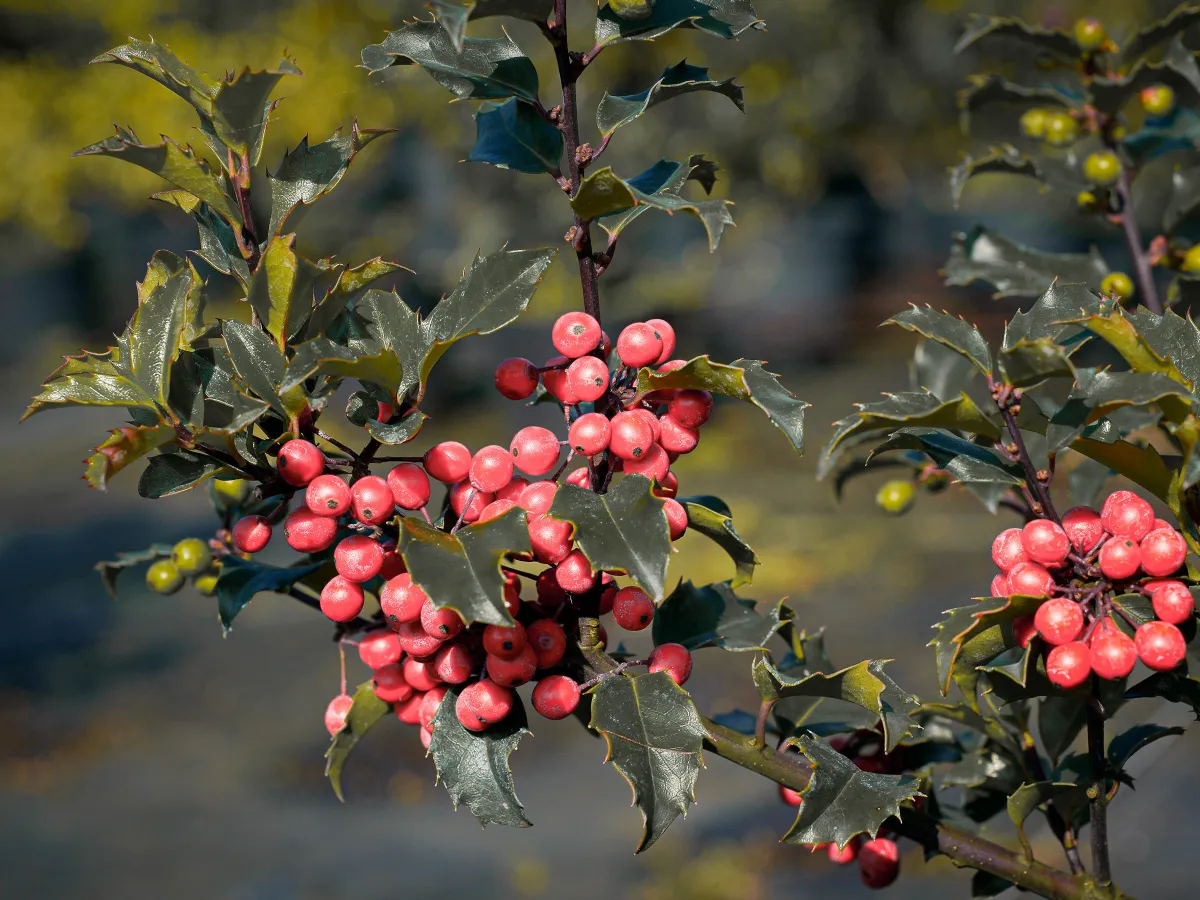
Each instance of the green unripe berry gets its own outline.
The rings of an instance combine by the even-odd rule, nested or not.
[[[198,538],[186,538],[177,543],[172,551],[171,558],[172,562],[182,575],[187,576],[197,575],[207,569],[211,564],[213,559],[211,551],[206,542]]]
[[[1073,143],[1078,139],[1079,133],[1078,126],[1074,118],[1068,113],[1064,111],[1056,111],[1048,114],[1045,123],[1045,139],[1051,146],[1064,147]]]
[[[1101,283],[1101,291],[1107,294],[1114,295],[1121,299],[1127,299],[1133,296],[1135,289],[1133,282],[1129,275],[1123,272],[1113,272],[1104,277]]]
[[[1186,271],[1193,272],[1200,272],[1200,242],[1189,248],[1185,253],[1181,268]]]
[[[911,507],[915,497],[915,490],[911,482],[902,480],[891,480],[882,485],[876,495],[876,502],[879,507],[889,514],[898,515],[905,513]]]
[[[649,16],[653,10],[654,0],[609,0],[609,6],[616,15],[625,19],[643,19]]]
[[[1031,108],[1023,113],[1019,122],[1022,133],[1026,136],[1035,139],[1042,139],[1046,132],[1046,126],[1049,113],[1045,108]]]
[[[175,565],[168,559],[160,559],[148,567],[146,574],[146,584],[154,592],[165,595],[173,594],[181,588],[184,582],[184,578]]]
[[[1106,41],[1108,36],[1104,27],[1097,19],[1088,17],[1077,20],[1074,26],[1074,34],[1076,42],[1082,50],[1091,52],[1100,48]]]
[[[1140,94],[1140,99],[1144,110],[1148,116],[1159,118],[1168,116],[1174,111],[1176,102],[1174,91],[1168,85],[1158,84],[1143,89]]]
[[[197,592],[204,596],[213,596],[216,591],[216,587],[219,576],[219,572],[208,572],[194,578],[193,582],[193,586]]]
[[[1098,200],[1095,194],[1089,191],[1084,191],[1077,194],[1076,199],[1077,206],[1082,210],[1087,212],[1094,211],[1098,204]]]
[[[211,483],[211,490],[214,501],[221,507],[231,507],[243,503],[250,495],[253,488],[253,483],[244,479],[223,480],[214,478]]]
[[[1115,183],[1120,176],[1121,168],[1120,160],[1113,151],[1105,150],[1092,153],[1086,159],[1084,163],[1084,175],[1093,184],[1105,186]]]

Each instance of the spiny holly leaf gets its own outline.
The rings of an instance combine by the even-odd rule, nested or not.
[[[344,803],[341,780],[345,764],[351,752],[370,729],[390,711],[390,706],[375,695],[372,680],[368,680],[356,688],[344,728],[335,735],[325,757],[327,761],[325,773],[337,798]]]
[[[1123,771],[1131,757],[1145,747],[1154,742],[1167,737],[1185,734],[1185,729],[1179,726],[1169,727],[1153,723],[1143,723],[1133,726],[1110,740],[1107,750],[1107,756],[1109,763],[1115,771]]]
[[[239,156],[248,156],[251,166],[258,163],[270,113],[279,101],[270,101],[270,95],[280,80],[287,75],[303,74],[291,59],[284,58],[276,70],[252,71],[248,68],[229,73],[221,82],[212,100],[212,126],[219,140]]]
[[[752,403],[762,409],[772,423],[784,433],[798,453],[803,453],[804,445],[803,421],[804,411],[810,404],[798,399],[779,382],[777,376],[765,370],[762,362],[739,359],[730,364],[713,363],[706,354],[693,359],[674,371],[661,373],[645,367],[638,371],[638,393],[642,394],[661,389],[698,389]]]
[[[610,95],[606,91],[597,109],[597,126],[601,133],[607,137],[623,126],[633,121],[657,104],[684,94],[699,91],[707,91],[722,94],[730,98],[738,108],[744,112],[743,89],[731,79],[717,81],[709,77],[707,68],[689,65],[685,59],[674,66],[668,67],[654,84],[640,93],[629,95]]]
[[[297,332],[313,309],[314,299],[314,285],[322,270],[319,266],[294,252],[295,234],[273,236],[267,245],[258,268],[253,275],[248,293],[247,300],[274,339],[281,353],[286,351],[289,341]]]
[[[571,522],[574,526],[574,538],[594,570],[626,573],[656,601],[663,599],[667,568],[671,547],[663,501],[652,494],[652,481],[640,475],[626,475],[605,496],[565,483],[558,489],[548,515],[555,519]]]
[[[1001,350],[998,355],[998,362],[1005,383],[1022,388],[1029,388],[1055,377],[1074,378],[1075,371],[1068,354],[1068,350],[1047,337],[1034,341],[1021,341]]]
[[[970,117],[983,107],[998,103],[1002,103],[1011,108],[1016,115],[1030,108],[1054,106],[1069,108],[1072,104],[1071,98],[1054,87],[1040,87],[1030,88],[1015,84],[999,75],[968,75],[968,86],[957,93],[957,104],[960,110],[960,124],[964,133],[970,133]]]
[[[1166,501],[1170,495],[1173,474],[1156,448],[1151,445],[1142,446],[1123,440],[1107,443],[1080,437],[1071,444],[1071,448],[1119,474],[1123,475],[1155,496]]]
[[[1011,633],[1011,622],[1015,619],[1033,614],[1046,598],[1015,595],[1009,597],[979,598],[974,605],[944,611],[947,618],[934,626],[935,636],[928,645],[935,649],[940,690],[944,695],[948,692],[950,683],[958,672],[971,672],[978,666],[993,659],[1003,651],[1016,645]]]
[[[265,592],[284,592],[302,579],[321,568],[321,564],[298,565],[287,568],[271,566],[254,561],[243,560],[234,556],[226,556],[223,561],[216,588],[219,618],[224,633],[228,634],[236,617],[257,594]]]
[[[1181,703],[1189,706],[1196,717],[1196,721],[1200,721],[1200,682],[1180,672],[1165,672],[1154,674],[1130,688],[1124,696],[1128,699],[1158,697],[1173,703]]]
[[[960,53],[982,40],[999,37],[1015,39],[1040,51],[1048,53],[1068,62],[1073,62],[1080,57],[1080,47],[1069,33],[1061,29],[1048,29],[1040,26],[1030,25],[1016,18],[1010,18],[974,15],[970,19],[966,30],[954,47],[954,53]]]
[[[360,130],[356,119],[352,124],[350,137],[343,136],[340,128],[326,141],[310,146],[306,135],[293,151],[286,152],[276,172],[266,174],[270,190],[270,214],[267,236],[272,237],[280,233],[285,223],[299,206],[308,206],[320,197],[332,191],[340,182],[357,153],[364,147],[379,137],[394,132],[394,128]]]
[[[1037,181],[1045,187],[1044,178],[1037,162],[1010,145],[992,148],[986,155],[977,158],[969,155],[965,156],[961,162],[951,170],[950,179],[951,192],[955,209],[960,205],[962,193],[968,181],[977,175],[993,173],[1000,173],[1028,177]]]
[[[802,793],[803,799],[796,820],[781,840],[786,843],[812,845],[831,843],[843,847],[858,834],[876,835],[884,821],[891,817],[901,817],[901,804],[921,796],[918,779],[908,775],[883,775],[862,771],[850,760],[819,739],[801,735],[786,742],[798,749],[812,764],[812,776],[808,786]]]
[[[167,544],[154,544],[145,550],[128,552],[118,552],[115,560],[98,562],[93,567],[100,575],[101,580],[107,592],[114,600],[118,599],[116,581],[121,572],[128,568],[150,562],[157,559],[170,557],[174,546]]]
[[[1070,284],[1054,281],[1028,310],[1018,310],[1007,324],[1002,348],[1010,349],[1020,344],[1048,340],[1062,344],[1079,345],[1079,341],[1074,338],[1082,332],[1079,326],[1070,324],[1072,320],[1101,312],[1102,298],[1083,284]]]
[[[214,174],[205,161],[195,156],[190,147],[183,147],[166,137],[159,145],[142,145],[132,131],[118,126],[116,135],[76,151],[72,156],[105,155],[125,160],[148,170],[186,191],[207,204],[235,227],[241,225],[241,216],[235,201],[226,191],[220,179]]]
[[[530,545],[525,512],[516,508],[494,520],[463,528],[454,535],[444,533],[413,517],[404,517],[399,548],[414,583],[422,588],[437,608],[449,607],[457,611],[468,624],[476,622],[511,626],[512,620],[505,606],[501,565],[506,553],[530,552]]]
[[[533,174],[553,173],[558,170],[564,147],[563,133],[547,120],[528,102],[514,98],[501,104],[483,103],[475,115],[477,132],[476,141],[466,161],[480,162],[511,170]]]
[[[379,256],[355,266],[341,269],[334,284],[316,304],[303,329],[304,339],[310,340],[321,337],[347,307],[352,299],[378,279],[398,271],[413,271],[398,263],[384,260]]]
[[[391,386],[399,384],[403,374],[400,362],[394,352],[370,343],[363,347],[349,347],[335,343],[326,338],[319,338],[297,346],[280,388],[285,392],[311,378],[325,376],[337,378],[353,378],[378,384],[392,390]]]
[[[167,45],[159,43],[151,38],[150,42],[132,39],[128,43],[105,52],[91,60],[91,64],[114,63],[125,66],[148,76],[187,101],[204,116],[210,116],[212,109],[212,102],[220,88],[220,83],[200,72],[178,58]]]
[[[150,457],[139,479],[138,492],[140,496],[150,499],[158,499],[188,490],[226,468],[223,464],[193,451],[179,449]]]
[[[248,266],[240,251],[233,226],[214,211],[212,207],[185,191],[176,189],[154,193],[150,197],[177,207],[192,217],[197,226],[199,248],[193,252],[219,272],[236,278],[244,289],[249,287],[250,275]]]
[[[1048,696],[1042,700],[1039,710],[1038,723],[1039,738],[1048,757],[1055,764],[1068,749],[1086,725],[1089,700],[1084,696],[1072,695]]]
[[[1162,84],[1172,88],[1183,106],[1192,106],[1200,96],[1200,68],[1197,64],[1196,55],[1184,45],[1178,35],[1173,41],[1164,59],[1156,64],[1142,59],[1125,75],[1116,78],[1096,77],[1092,79],[1089,88],[1093,105],[1102,112],[1109,115],[1116,115],[1128,100],[1136,96],[1145,88]]]
[[[705,732],[699,716],[689,695],[664,672],[634,676],[623,675],[604,678],[592,691],[592,712],[589,727],[603,734],[609,747],[606,761],[611,762],[633,788],[633,800],[644,816],[644,834],[635,852],[641,852],[653,844],[680,814],[685,814],[694,799],[695,782],[702,764],[701,750]]]
[[[754,680],[764,700],[775,700],[796,697],[819,697],[844,701],[855,705],[878,717],[883,729],[885,746],[888,752],[921,727],[910,714],[919,704],[918,699],[904,691],[886,673],[883,668],[889,660],[868,660],[830,674],[813,673],[796,679],[780,672],[765,658],[757,658],[753,665]]]
[[[930,716],[951,721],[967,727],[985,736],[990,740],[1003,746],[1015,756],[1020,756],[1020,748],[1000,719],[994,716],[983,715],[967,703],[950,703],[926,702],[913,714],[924,722]]]
[[[483,827],[491,823],[527,828],[531,825],[515,792],[509,758],[525,734],[529,734],[526,714],[520,698],[514,695],[512,710],[503,721],[477,733],[464,728],[458,720],[455,710],[460,688],[454,687],[447,692],[438,706],[429,751],[435,763],[438,780],[445,785],[455,808],[464,802]]]
[[[1122,59],[1128,63],[1140,58],[1159,44],[1185,32],[1193,25],[1200,21],[1200,6],[1186,4],[1178,7],[1165,18],[1142,28],[1131,37],[1121,49]]]
[[[882,324],[895,324],[907,330],[915,332],[930,340],[936,341],[966,357],[986,376],[992,373],[991,355],[986,341],[975,327],[961,318],[945,312],[940,312],[929,306],[922,308],[912,304],[909,309],[890,318]]]
[[[476,19],[491,16],[503,15],[538,23],[545,23],[553,7],[553,0],[427,0],[426,5],[436,16],[457,50],[461,51],[468,19]]]
[[[717,647],[731,651],[764,650],[768,641],[783,625],[780,615],[781,600],[763,616],[757,612],[755,601],[737,597],[729,581],[697,587],[690,580],[680,583],[660,606],[653,621],[653,638],[656,646],[666,643],[679,643],[691,650],[707,647]]]
[[[729,39],[736,37],[749,29],[762,29],[766,26],[757,16],[749,0],[657,0],[648,15],[641,18],[627,18],[614,11],[610,4],[606,3],[598,10],[596,26],[596,45],[601,46],[627,40],[651,40],[679,27],[695,28],[718,37]]]
[[[111,431],[106,439],[98,445],[86,462],[85,478],[91,486],[100,490],[106,490],[109,479],[123,468],[155,449],[176,439],[177,435],[174,428],[167,425],[145,426],[130,426],[120,427]]]
[[[436,22],[412,21],[395,31],[389,32],[382,43],[365,47],[362,52],[362,65],[372,75],[394,65],[417,65],[424,69],[440,84],[461,99],[496,100],[519,97],[533,103],[538,101],[538,75],[533,63],[510,38],[464,38],[459,50],[443,27]]]
[[[1200,330],[1191,318],[1181,316],[1169,310],[1158,316],[1146,310],[1138,309],[1125,313],[1137,332],[1160,359],[1170,360],[1188,385],[1194,390],[1200,390]]]
[[[257,396],[286,418],[288,412],[278,390],[286,373],[284,357],[268,335],[260,329],[236,320],[221,320],[221,327],[227,352],[239,379]]]
[[[681,193],[688,181],[697,181],[708,194],[715,185],[717,166],[699,154],[690,156],[686,162],[662,159],[635,177],[628,179],[626,183],[641,194],[653,196],[669,206],[679,201]],[[597,221],[609,236],[610,242],[616,238],[630,225],[646,212],[656,207],[643,202],[633,207],[604,215]],[[720,225],[722,231],[726,222],[719,216],[713,220],[713,225]]]
[[[954,399],[969,388],[977,371],[971,361],[940,343],[922,339],[916,346],[910,368],[910,382],[913,392],[927,391],[944,401]]]
[[[1086,401],[1092,408],[1105,410],[1124,405],[1140,406],[1163,401],[1167,398],[1178,398],[1183,401],[1184,409],[1197,399],[1182,383],[1161,372],[1142,372],[1130,371],[1114,372],[1105,370],[1095,374],[1088,384],[1085,393]]]
[[[688,515],[688,527],[710,538],[729,554],[736,567],[736,575],[729,585],[734,589],[753,580],[754,569],[760,562],[751,547],[743,540],[734,527],[730,510],[726,504],[718,498],[709,496],[679,498]]]
[[[1034,250],[1001,237],[980,226],[969,233],[955,235],[951,253],[942,273],[947,284],[963,286],[983,280],[996,288],[995,298],[1041,294],[1057,279],[1097,286],[1109,272],[1108,265],[1095,247],[1087,254],[1055,254]]]

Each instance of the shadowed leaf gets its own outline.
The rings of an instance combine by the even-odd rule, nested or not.
[[[667,643],[678,643],[692,650],[707,647],[717,647],[731,651],[762,650],[770,639],[782,626],[779,609],[782,600],[764,615],[757,613],[755,601],[737,597],[728,582],[697,586],[685,580],[661,604],[654,618],[652,628],[655,646]]]
[[[734,589],[752,581],[755,567],[760,563],[754,551],[741,537],[735,529],[729,509],[719,498],[706,496],[679,498],[688,516],[688,527],[710,538],[729,554],[736,567],[736,574],[729,586]]]
[[[118,600],[117,587],[117,579],[121,572],[128,568],[151,562],[157,559],[170,558],[174,546],[170,544],[154,544],[145,550],[126,552],[118,552],[115,560],[98,562],[93,567],[99,574],[106,591],[114,600]]]
[[[234,619],[257,594],[265,592],[286,593],[287,589],[302,579],[321,568],[320,564],[300,565],[284,568],[266,565],[255,561],[243,560],[234,556],[226,556],[223,562],[216,588],[219,618],[223,630],[226,634],[231,630]]]
[[[709,77],[707,68],[690,65],[684,60],[674,66],[667,68],[654,84],[640,93],[629,95],[611,95],[606,92],[597,109],[597,127],[603,135],[608,136],[645,113],[655,105],[688,93],[700,91],[715,92],[728,97],[744,113],[743,89],[731,79],[717,81]]]
[[[631,18],[618,15],[607,2],[598,11],[596,25],[596,44],[601,46],[624,40],[651,40],[679,27],[695,28],[715,36],[728,39],[736,37],[750,28],[761,29],[766,27],[757,16],[749,0],[656,0],[649,15],[639,18]]]
[[[435,13],[440,23],[447,33],[455,49],[461,51],[468,19],[476,19],[492,16],[504,15],[537,23],[546,21],[553,7],[553,0],[427,0],[426,7]]]
[[[1032,615],[1046,598],[1014,595],[1009,597],[981,598],[973,605],[945,611],[946,618],[934,626],[935,636],[928,645],[935,649],[940,690],[945,696],[956,673],[970,671],[1017,644],[1011,633],[1011,622],[1015,619]]]
[[[961,318],[945,312],[940,312],[929,306],[923,308],[912,304],[909,309],[895,315],[882,324],[896,324],[907,330],[915,332],[930,340],[935,341],[965,356],[986,376],[991,374],[992,368],[991,355],[986,341],[975,327]]]
[[[368,680],[357,687],[353,696],[353,702],[347,716],[345,727],[333,737],[332,743],[325,755],[327,761],[325,773],[338,799],[344,803],[341,780],[345,764],[351,752],[370,729],[390,711],[390,706],[375,695],[372,680]]]
[[[486,163],[498,167],[531,174],[553,173],[558,167],[563,154],[564,142],[562,133],[527,102],[514,98],[501,104],[483,103],[476,114],[476,141],[465,161]]]
[[[955,235],[950,256],[943,268],[945,283],[952,285],[968,285],[976,281],[984,281],[996,287],[995,297],[1040,295],[1057,279],[1067,282],[1078,282],[1097,287],[1109,271],[1107,263],[1094,247],[1086,254],[1062,253],[1047,253],[1029,248],[1008,240],[979,226],[970,233]]]

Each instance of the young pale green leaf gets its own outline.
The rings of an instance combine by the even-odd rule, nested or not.
[[[251,165],[257,165],[271,112],[279,101],[270,101],[271,92],[284,76],[303,74],[291,59],[284,58],[275,70],[253,71],[248,68],[226,74],[212,99],[212,127],[218,139],[239,157],[245,156]]]
[[[804,445],[803,416],[809,404],[798,399],[779,382],[777,376],[765,370],[762,362],[739,359],[730,364],[714,363],[705,355],[693,359],[674,371],[661,373],[645,367],[638,371],[638,393],[642,394],[661,389],[697,389],[749,402],[760,408],[772,423],[783,432],[798,453],[803,453]]]
[[[525,710],[520,698],[514,695],[512,710],[503,721],[481,732],[472,732],[462,726],[455,712],[460,687],[448,690],[439,705],[435,718],[429,751],[436,767],[438,780],[446,787],[455,809],[465,803],[483,827],[491,823],[527,828],[531,825],[516,794],[509,759],[524,735],[529,734]]]
[[[709,77],[707,68],[690,65],[684,60],[674,66],[668,67],[650,87],[640,93],[629,95],[612,95],[605,93],[597,109],[597,126],[603,136],[608,137],[621,127],[633,121],[655,105],[685,94],[698,91],[714,92],[728,97],[744,113],[743,89],[730,78],[719,82]]]
[[[1115,771],[1123,770],[1133,755],[1150,744],[1167,737],[1182,735],[1186,730],[1180,726],[1168,727],[1153,723],[1140,723],[1111,738],[1106,753],[1109,763]]]
[[[929,306],[922,308],[911,304],[909,309],[897,314],[882,324],[896,324],[905,329],[918,333],[927,339],[935,341],[965,356],[986,376],[992,373],[991,355],[986,341],[976,327],[961,318],[945,312],[940,312]]]
[[[271,566],[250,560],[243,560],[234,556],[226,556],[223,562],[216,588],[219,618],[223,631],[228,634],[236,617],[257,594],[267,592],[284,592],[302,579],[321,568],[321,564],[300,564],[286,568]]]
[[[1002,349],[1011,349],[1023,343],[1033,343],[1046,340],[1074,347],[1081,346],[1078,336],[1081,332],[1081,327],[1069,323],[1082,317],[1100,313],[1103,303],[1099,295],[1083,284],[1066,284],[1055,280],[1028,310],[1018,310],[1007,324]]]
[[[1072,105],[1071,97],[1053,87],[1027,87],[1015,84],[997,74],[968,75],[968,86],[957,93],[957,104],[960,111],[960,124],[964,134],[969,133],[971,116],[983,108],[997,103],[1002,104],[1015,116],[1030,108],[1060,107],[1069,109]],[[1038,165],[1045,165],[1049,161],[1044,158]]]
[[[335,735],[325,755],[326,761],[325,773],[335,794],[344,803],[341,780],[345,764],[350,754],[367,732],[390,711],[390,706],[375,695],[372,680],[368,680],[357,687],[353,695],[352,704],[347,716],[344,728]]]
[[[935,635],[928,646],[934,647],[940,688],[944,696],[956,674],[970,672],[1016,644],[1011,632],[1011,622],[1018,618],[1032,615],[1046,598],[1014,595],[1009,597],[979,598],[974,605],[945,610],[946,618],[934,626]]]
[[[693,651],[708,646],[732,651],[764,650],[768,641],[783,625],[780,616],[780,601],[764,615],[757,612],[755,601],[737,597],[729,581],[699,587],[685,580],[659,606],[652,625],[653,640],[656,646],[666,643],[678,643]]]
[[[248,289],[250,282],[249,268],[241,253],[233,227],[228,221],[217,214],[210,205],[201,201],[186,191],[175,189],[153,193],[150,197],[172,205],[191,215],[197,226],[199,248],[193,252],[219,272],[236,278],[243,289]]]
[[[91,486],[100,490],[106,490],[108,481],[119,471],[148,453],[176,439],[177,435],[173,427],[166,425],[150,426],[123,426],[111,431],[106,439],[97,446],[86,462],[85,479]]]
[[[563,135],[556,126],[549,122],[528,101],[512,98],[500,104],[483,103],[475,115],[477,132],[476,141],[466,161],[485,163],[498,167],[531,174],[556,173],[562,157],[564,145]]]
[[[492,16],[504,15],[537,23],[545,23],[553,8],[553,0],[427,0],[426,7],[434,13],[445,30],[456,50],[462,50],[467,21]]]
[[[220,83],[200,72],[178,58],[168,46],[153,40],[143,41],[131,38],[128,43],[105,52],[91,60],[92,64],[113,63],[125,66],[148,76],[187,101],[204,117],[211,117],[213,101],[220,88]]]
[[[268,243],[250,284],[247,299],[274,340],[281,354],[286,351],[289,341],[297,332],[314,308],[314,285],[322,270],[318,265],[297,254],[294,249],[295,234],[273,236]]]
[[[1019,341],[999,351],[997,359],[1003,380],[1014,387],[1027,388],[1038,385],[1051,378],[1074,378],[1075,371],[1067,349],[1049,338],[1042,338],[1034,341]]]
[[[969,19],[967,28],[954,47],[954,53],[960,53],[984,39],[1003,38],[1014,39],[1035,49],[1052,55],[1066,62],[1075,62],[1081,54],[1080,48],[1072,36],[1062,29],[1050,29],[1035,25],[1030,25],[1017,18],[974,15]]]
[[[571,522],[574,526],[574,539],[589,561],[593,570],[625,573],[656,601],[663,599],[671,544],[662,500],[651,493],[652,481],[640,475],[626,475],[603,496],[570,484],[564,484],[558,489],[548,515],[555,519]]]
[[[106,591],[114,600],[118,600],[117,587],[117,578],[125,569],[153,561],[157,559],[169,558],[172,552],[173,546],[169,544],[154,544],[145,550],[128,552],[118,552],[115,560],[98,562],[93,567],[99,574]]]
[[[760,563],[753,549],[743,540],[734,527],[730,510],[719,498],[708,496],[697,496],[678,499],[687,512],[689,528],[710,538],[729,554],[736,566],[736,575],[729,585],[733,589],[752,582],[755,567]]]
[[[590,692],[592,699],[590,728],[604,735],[608,746],[607,762],[611,762],[633,789],[633,801],[644,816],[644,832],[635,852],[641,852],[651,846],[695,799],[695,782],[702,764],[701,751],[705,733],[701,720],[689,695],[664,672],[634,676],[622,675],[605,678]]]
[[[679,27],[694,28],[715,36],[727,39],[735,38],[750,28],[764,30],[765,24],[757,16],[749,0],[655,0],[649,14],[640,18],[625,17],[615,11],[607,2],[598,10],[596,25],[596,45],[601,46],[625,40],[651,40]]]
[[[512,621],[504,602],[504,576],[500,567],[507,553],[529,553],[530,545],[525,512],[517,508],[494,520],[466,527],[451,536],[414,517],[403,517],[399,548],[414,584],[422,588],[437,609],[448,607],[457,611],[468,624],[476,622],[511,626]]]
[[[1162,62],[1150,62],[1144,59],[1137,62],[1127,74],[1114,78],[1096,77],[1091,80],[1089,87],[1092,103],[1100,111],[1109,115],[1116,115],[1129,100],[1138,96],[1141,91],[1148,87],[1163,85],[1172,88],[1182,105],[1193,106],[1200,98],[1200,67],[1197,63],[1196,56],[1177,36],[1172,42]]]
[[[877,835],[884,821],[892,817],[902,818],[901,804],[921,796],[919,781],[910,775],[885,775],[861,771],[853,762],[820,739],[803,736],[788,741],[812,763],[812,778],[807,788],[802,792],[803,799],[796,820],[781,840],[786,843],[812,845],[832,843],[842,848],[858,834]]]
[[[953,400],[970,387],[977,370],[970,360],[939,342],[923,339],[918,342],[909,368],[911,389],[915,392],[930,392],[942,401]]]
[[[979,226],[970,233],[955,235],[950,256],[942,270],[946,284],[962,286],[978,281],[985,281],[997,288],[994,297],[1031,296],[1043,293],[1056,279],[1098,286],[1109,271],[1108,265],[1095,247],[1087,254],[1064,253],[1060,254],[1038,251],[1010,241]]]

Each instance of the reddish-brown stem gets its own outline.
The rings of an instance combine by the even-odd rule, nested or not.
[[[1123,204],[1120,219],[1128,250],[1133,260],[1139,301],[1148,309],[1158,315],[1162,314],[1163,308],[1153,276],[1153,270],[1137,224],[1132,197],[1132,183],[1129,170],[1123,167],[1117,183],[1117,192]]]

